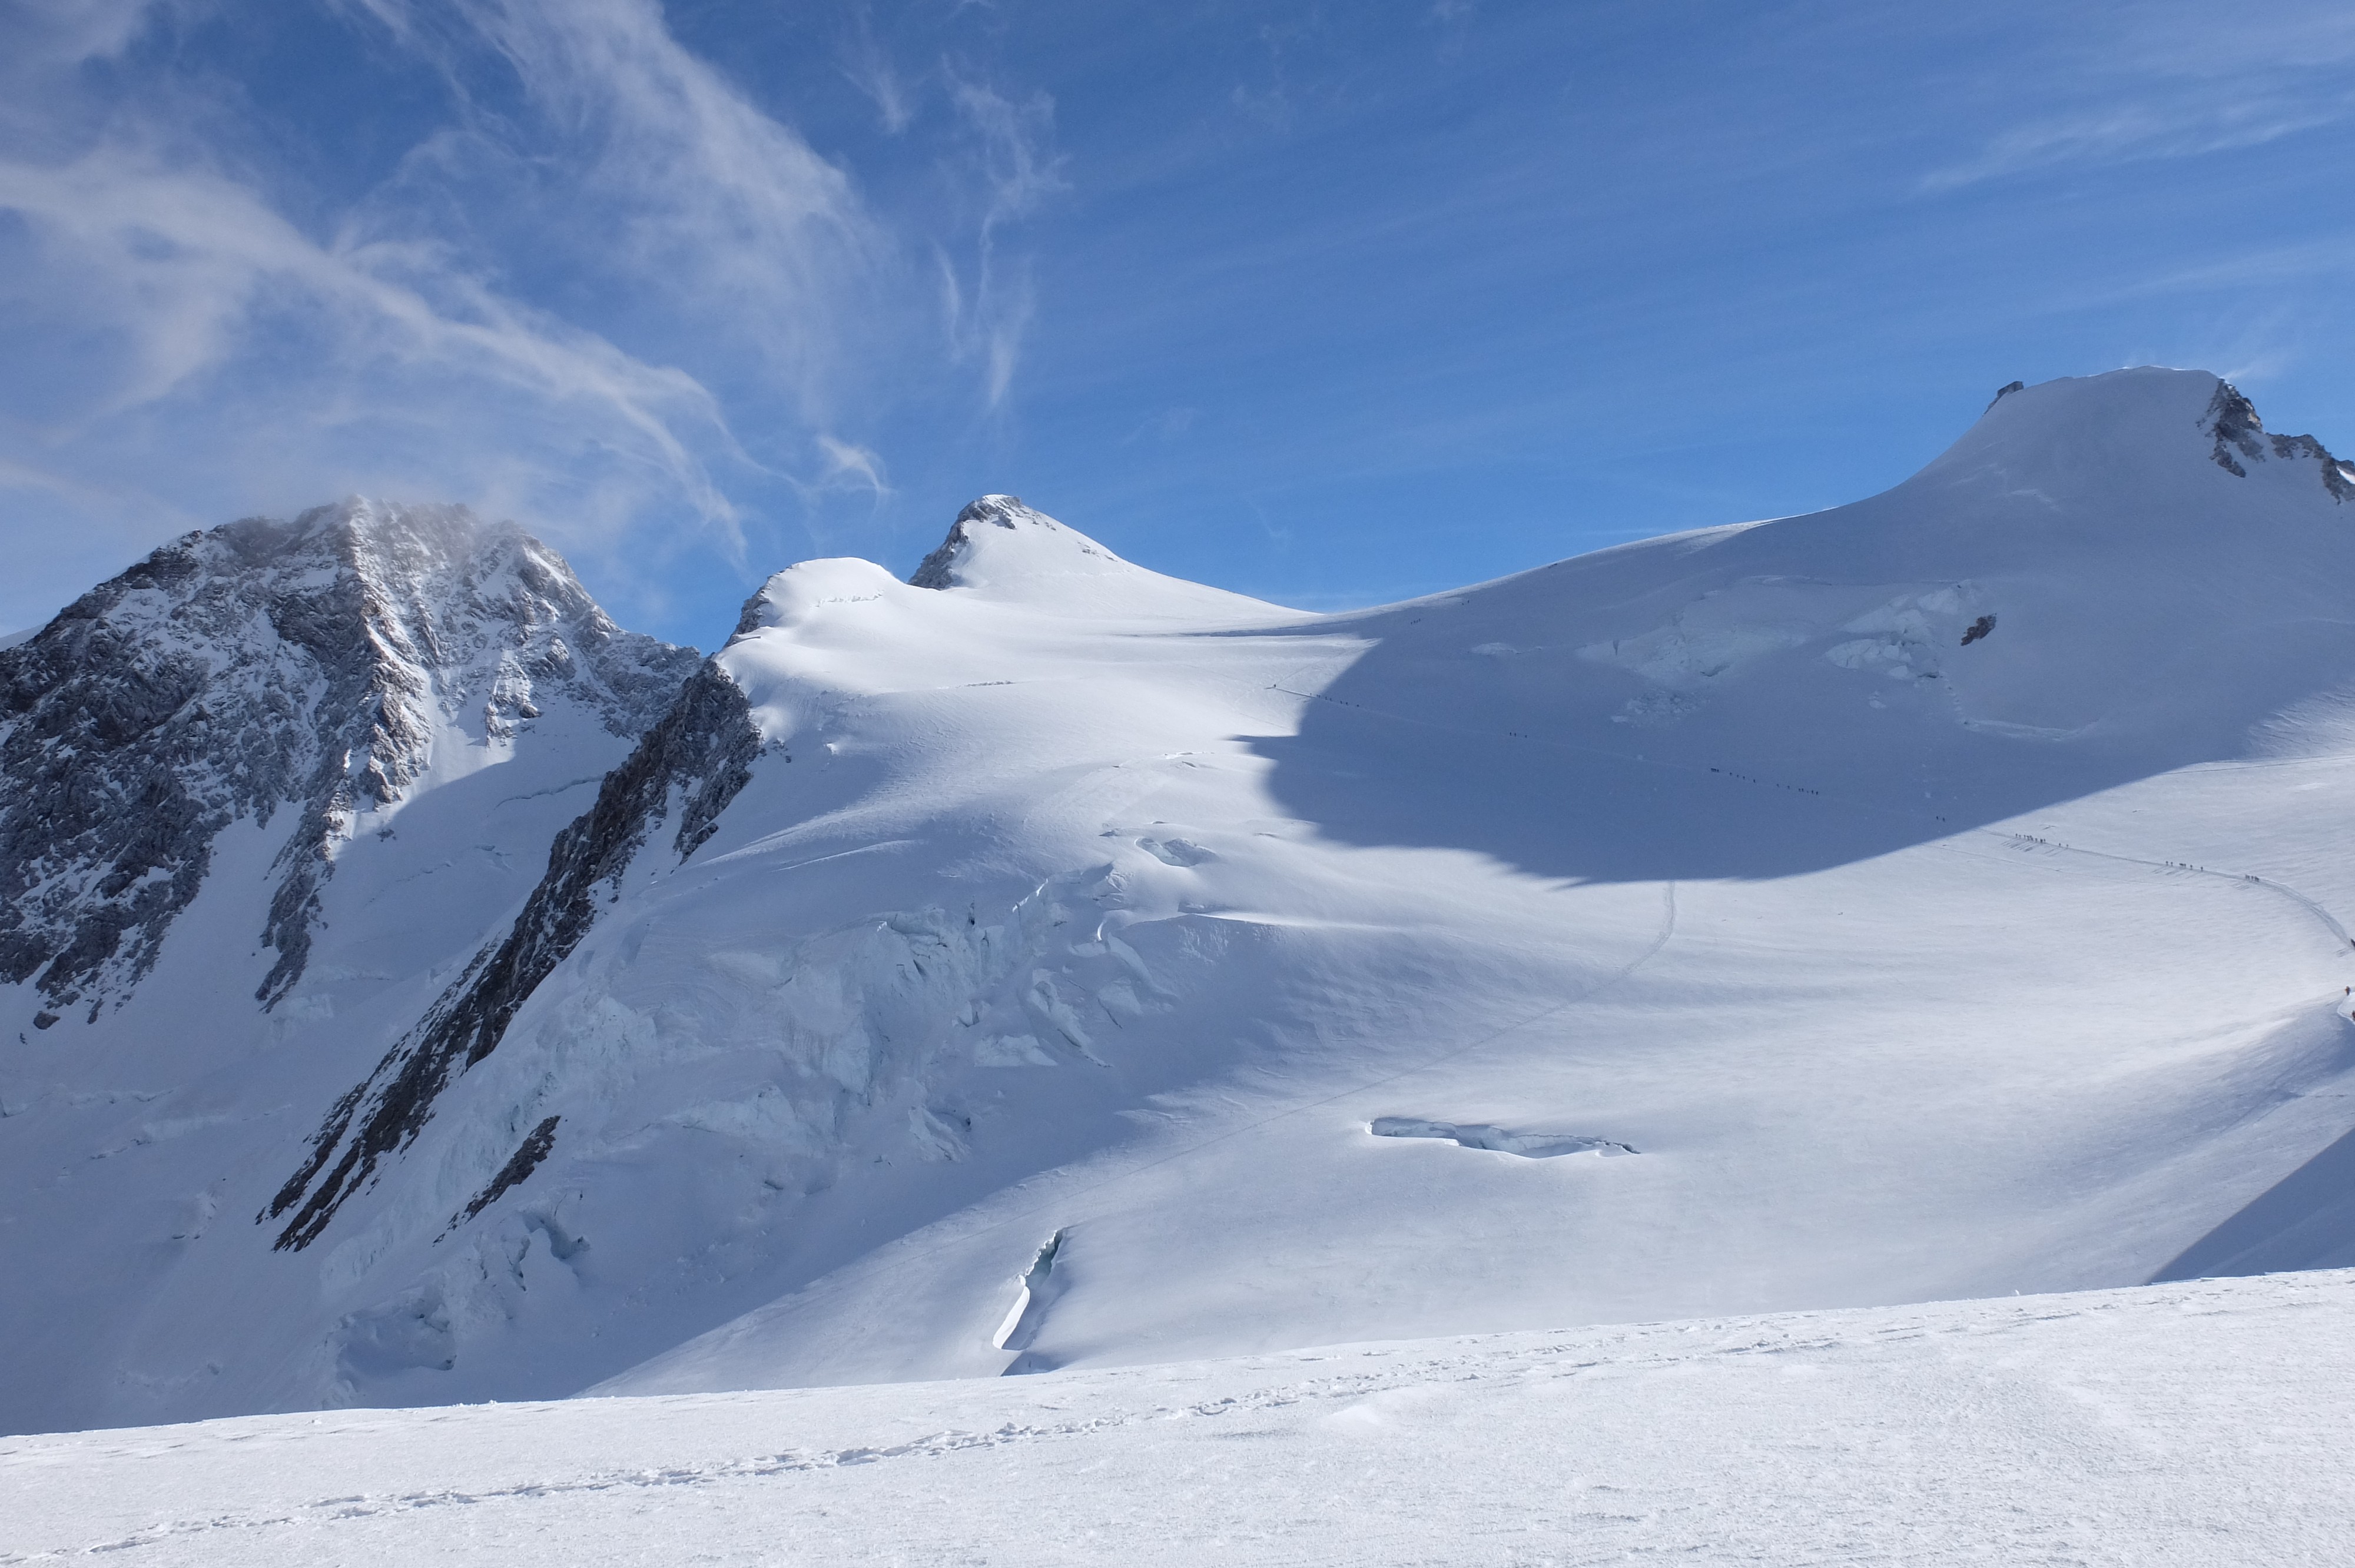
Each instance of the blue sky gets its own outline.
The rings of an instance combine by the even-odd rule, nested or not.
[[[2252,14],[2204,4],[1309,4],[653,0],[16,0],[0,19],[0,627],[27,626],[175,532],[357,493],[474,503],[556,542],[623,623],[711,647],[767,571],[810,555],[863,554],[906,570],[974,493],[1010,490],[1149,566],[1314,609],[1380,601],[1492,576],[1636,535],[1841,503],[1899,481],[1966,427],[1998,385],[2150,362],[2201,366],[2239,380],[2274,426],[2355,448],[2349,274],[2355,267],[2355,11],[2295,0]]]

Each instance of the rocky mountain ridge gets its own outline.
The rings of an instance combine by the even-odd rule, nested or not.
[[[2333,500],[2343,503],[2355,498],[2355,464],[2336,458],[2313,436],[2268,434],[2253,403],[2229,381],[2220,381],[2201,427],[2215,439],[2211,460],[2236,477],[2248,477],[2243,460],[2265,461],[2269,449],[2272,459],[2286,461],[2311,461],[2318,464],[2324,488]]]
[[[709,662],[687,679],[671,707],[603,783],[593,808],[560,832],[549,853],[548,873],[506,936],[483,949],[410,1034],[336,1106],[315,1136],[307,1160],[277,1193],[261,1218],[273,1221],[293,1209],[275,1245],[297,1251],[316,1238],[346,1198],[373,1174],[379,1160],[413,1140],[449,1081],[495,1051],[510,1020],[543,979],[576,948],[657,825],[675,809],[681,818],[671,848],[682,862],[710,835],[719,813],[747,780],[762,745],[741,689]],[[536,1128],[466,1217],[529,1173],[550,1147],[555,1118]]]
[[[615,627],[556,554],[512,525],[481,524],[462,507],[400,505],[353,499],[285,521],[254,518],[181,537],[83,596],[27,640],[0,652],[0,982],[33,981],[48,1004],[34,1022],[47,1029],[69,1008],[120,1003],[152,968],[167,932],[204,884],[216,836],[234,821],[295,817],[272,867],[277,879],[261,939],[275,956],[255,1000],[272,1007],[303,976],[322,884],[333,874],[338,848],[359,832],[389,832],[404,797],[436,762],[436,736],[488,749],[508,747],[550,701],[581,705],[616,736],[638,736],[666,708],[698,656]]]

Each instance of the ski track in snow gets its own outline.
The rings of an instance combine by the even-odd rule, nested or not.
[[[2148,858],[2092,849],[2038,835],[1983,828],[1971,831],[1977,835],[1991,838],[2012,848],[2030,846],[2054,849],[2094,859],[2213,878],[2234,885],[2253,885],[2292,901],[2323,925],[2341,946],[2355,947],[2342,923],[2320,903],[2288,885],[2251,873],[2222,871],[2187,862]]]

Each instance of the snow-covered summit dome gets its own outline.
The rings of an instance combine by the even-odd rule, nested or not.
[[[1129,565],[1102,545],[1008,494],[984,494],[962,508],[943,544],[927,556],[909,579],[910,586],[935,589],[986,586],[1010,578],[1081,572],[1093,575]]]
[[[2338,460],[2314,436],[2269,434],[2250,400],[2234,385],[2207,371],[2141,366],[2028,386],[2016,382],[1999,391],[1979,420],[1915,479],[1917,482],[1998,482],[2014,493],[2030,490],[2053,498],[2083,496],[2090,490],[2114,496],[2120,486],[2153,482],[2179,493],[2182,485],[2250,481],[2272,496],[2329,506],[2355,499],[2355,467]]]
[[[970,591],[979,597],[1060,613],[1160,618],[1264,611],[1264,602],[1154,571],[1126,560],[1101,543],[1009,494],[988,493],[962,508],[944,539],[911,574],[906,585],[922,589]]]

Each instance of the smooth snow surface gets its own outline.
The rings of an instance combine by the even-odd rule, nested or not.
[[[0,1442],[0,1563],[105,1559],[128,1565],[792,1563],[1478,1564],[2039,1564],[2275,1568],[2343,1561],[2355,1520],[2355,1276],[2332,1273],[2018,1299],[1359,1346],[1019,1380],[261,1418]]]
[[[2355,486],[2309,442],[2264,437],[2211,375],[2145,369],[2015,391],[1914,480],[1838,511],[1652,540],[1399,607],[1313,617],[1156,576],[1006,497],[978,503],[915,588],[863,561],[809,561],[773,577],[718,662],[749,703],[763,747],[708,840],[682,861],[666,827],[613,881],[587,935],[308,1248],[274,1251],[260,1213],[333,1105],[427,999],[413,986],[263,1098],[193,1102],[161,1036],[75,1057],[65,1024],[8,1107],[38,1106],[41,1234],[100,1213],[112,1253],[37,1297],[61,1321],[77,1298],[136,1288],[129,1330],[42,1330],[60,1348],[0,1372],[6,1419],[21,1429],[305,1407],[879,1383],[1254,1354],[1305,1345],[2135,1285],[2165,1275],[2355,1264],[2350,916],[2355,885]],[[479,927],[421,923],[446,982]],[[199,931],[165,950],[158,994],[208,961]]]

